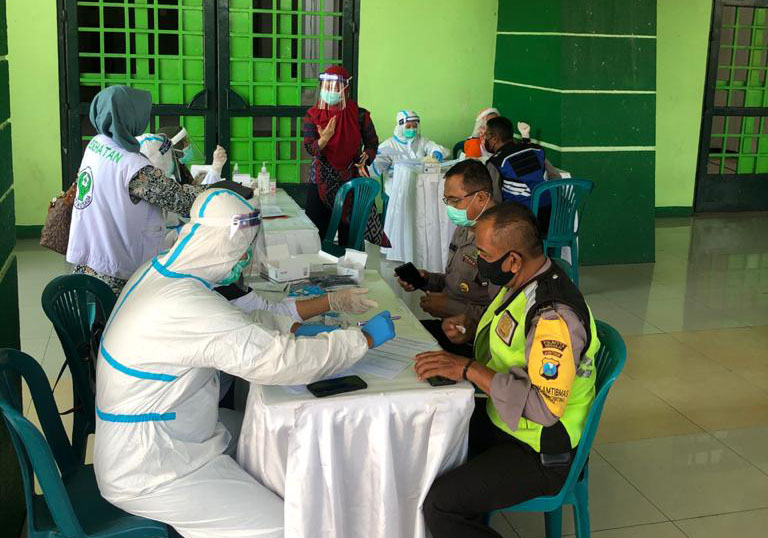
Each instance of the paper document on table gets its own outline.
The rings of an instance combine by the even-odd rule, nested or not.
[[[374,349],[369,350],[363,358],[352,366],[351,371],[360,374],[367,374],[388,379],[393,379],[405,369],[413,364],[413,358],[416,354],[426,351],[439,349],[436,343],[417,341],[404,338],[395,338]]]
[[[260,208],[261,212],[261,216],[266,219],[271,218],[286,216],[286,214],[279,206],[275,205],[262,205]]]

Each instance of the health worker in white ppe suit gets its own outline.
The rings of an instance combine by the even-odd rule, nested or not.
[[[191,208],[191,219],[170,251],[159,255],[140,268],[127,283],[104,332],[97,365],[97,419],[94,456],[95,475],[102,495],[124,511],[170,524],[184,537],[259,537],[278,538],[283,536],[283,501],[246,473],[225,451],[232,437],[219,419],[218,369],[256,383],[293,385],[326,378],[351,366],[371,348],[394,337],[394,328],[388,312],[379,313],[360,329],[339,329],[302,325],[291,335],[292,319],[263,316],[259,325],[211,288],[234,277],[247,263],[260,227],[260,214],[253,204],[228,189],[211,189],[200,194]]]
[[[399,160],[408,159],[421,159],[425,157],[432,157],[439,161],[450,156],[450,150],[428,139],[420,134],[420,118],[416,112],[409,110],[400,110],[396,116],[396,123],[393,136],[387,139],[379,145],[376,157],[370,168],[373,176],[380,179],[385,175],[391,178],[393,165]]]
[[[351,288],[334,291],[322,296],[299,301],[289,298],[279,302],[269,301],[257,294],[245,285],[242,277],[224,286],[217,286],[215,289],[248,315],[256,311],[266,311],[289,317],[298,322],[303,321],[330,311],[358,314],[362,314],[379,305],[368,297],[366,288]],[[151,133],[137,137],[141,153],[149,159],[153,166],[162,170],[170,176],[174,170],[173,147],[186,137],[186,131],[182,130],[177,134],[178,140],[162,133],[155,134]],[[177,238],[182,225],[178,225],[179,215],[170,213],[165,216],[168,231],[166,238],[166,248],[170,248]]]

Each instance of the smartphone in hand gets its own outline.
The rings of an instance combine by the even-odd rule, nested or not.
[[[427,282],[415,266],[411,262],[395,267],[395,273],[399,278],[412,286],[416,289],[422,289],[426,286]]]

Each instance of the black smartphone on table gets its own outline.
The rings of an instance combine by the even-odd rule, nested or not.
[[[431,386],[441,386],[452,385],[456,384],[456,381],[446,378],[442,376],[432,376],[434,377],[427,378],[427,380]]]
[[[411,262],[395,267],[395,272],[398,277],[412,286],[417,289],[421,289],[425,287],[427,283],[416,267]]]
[[[318,381],[307,385],[307,389],[316,397],[324,397],[364,389],[368,386],[364,380],[357,376],[353,375],[343,377]]]

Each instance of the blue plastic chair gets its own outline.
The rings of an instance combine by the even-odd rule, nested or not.
[[[85,465],[79,462],[79,456],[68,441],[64,427],[58,414],[52,391],[45,374],[37,361],[25,353],[11,349],[0,349],[0,411],[8,428],[20,465],[27,512],[28,538],[141,538],[168,537],[167,525],[126,513],[106,501],[99,493],[92,465]],[[19,374],[28,386],[43,433],[23,416],[21,394],[17,387]],[[38,480],[43,494],[35,494],[35,476]]]
[[[623,368],[626,360],[626,346],[618,332],[612,326],[597,320],[597,331],[601,344],[596,359],[597,376],[596,381],[596,396],[588,415],[572,465],[565,483],[557,495],[538,497],[516,505],[489,513],[486,522],[494,512],[545,512],[546,538],[560,538],[562,534],[562,505],[573,505],[576,538],[590,538],[590,524],[588,500],[588,456],[595,437],[608,392]]]
[[[591,180],[571,179],[547,180],[532,189],[531,210],[537,217],[540,210],[544,207],[550,207],[546,202],[547,198],[551,198],[551,211],[548,230],[543,240],[545,252],[550,255],[557,258],[562,247],[570,247],[571,255],[571,263],[567,264],[564,260],[559,260],[566,270],[573,282],[578,286],[579,282],[578,268],[579,264],[578,237],[578,229],[584,218],[587,198],[595,186]]]
[[[84,461],[88,435],[95,432],[95,365],[91,364],[89,354],[95,319],[105,323],[113,309],[117,298],[109,285],[94,277],[82,274],[69,274],[54,278],[45,288],[42,295],[42,308],[53,325],[62,346],[66,360],[66,364],[72,375],[74,411],[72,439],[74,448],[79,457],[79,461]]]
[[[341,185],[337,192],[333,210],[326,235],[322,242],[322,250],[334,255],[342,255],[345,247],[364,251],[364,237],[368,219],[377,195],[381,189],[379,182],[375,179],[359,177],[352,179]],[[352,209],[349,216],[349,235],[346,245],[338,245],[333,241],[340,225],[345,202],[352,190]]]

